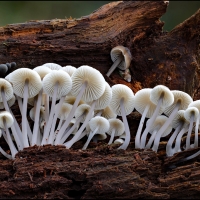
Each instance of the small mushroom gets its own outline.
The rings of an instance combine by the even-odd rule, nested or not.
[[[70,91],[72,87],[72,82],[71,77],[66,73],[61,72],[63,71],[57,70],[52,70],[52,72],[48,73],[43,79],[43,85],[44,93],[48,94],[52,99],[51,109],[50,112],[49,119],[45,128],[41,145],[47,144],[50,130],[52,129],[52,133],[54,133],[55,125],[55,123],[53,128],[52,125],[52,121],[57,120],[57,117],[61,107],[64,101],[65,97]],[[58,109],[56,111],[54,107],[56,102],[56,97],[59,98],[60,98]]]
[[[119,149],[123,149],[126,150],[129,144],[130,140],[130,131],[126,115],[128,115],[133,111],[135,103],[134,100],[134,94],[132,90],[127,86],[122,84],[117,84],[112,86],[112,99],[110,103],[110,106],[111,108],[117,115],[122,116],[123,121],[125,129],[126,136],[125,141],[119,148]]]
[[[82,150],[85,150],[87,147],[89,143],[93,137],[96,133],[103,133],[107,132],[109,128],[109,124],[108,120],[100,116],[95,116],[97,117],[92,118],[89,123],[89,124],[91,131],[86,142],[83,147]]]
[[[0,74],[3,78],[8,70],[8,68],[6,64],[0,64]]]
[[[94,116],[101,116],[107,119],[110,119],[118,117],[116,116],[118,115],[114,112],[113,111],[110,107],[111,106],[107,106],[106,108],[99,110],[95,110],[94,112]]]
[[[190,123],[187,136],[186,141],[186,149],[187,151],[190,147],[190,141],[193,125],[193,124],[198,118],[199,114],[199,110],[195,107],[189,107],[185,110],[184,115],[184,116],[189,122],[190,120]]]
[[[73,73],[78,69],[70,65],[66,65],[68,66],[65,66],[58,70],[62,70],[68,73],[70,76],[71,77]]]
[[[63,67],[55,63],[46,63],[41,66],[44,66],[50,68],[52,70],[58,70],[62,68]]]
[[[113,48],[110,53],[112,61],[113,61],[113,64],[108,71],[106,75],[109,77],[111,73],[115,70],[116,67],[120,68],[121,70],[125,70],[129,68],[132,58],[130,51],[127,47],[121,46],[117,46]]]
[[[109,146],[111,143],[112,143],[115,136],[119,136],[123,134],[124,132],[124,125],[122,121],[116,118],[117,119],[110,119],[108,120],[110,125],[109,130],[108,129],[107,134],[111,135],[110,136],[110,139],[108,143]]]

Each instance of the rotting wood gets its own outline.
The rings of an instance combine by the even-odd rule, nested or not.
[[[135,92],[144,87],[153,87],[159,84],[164,84],[170,88],[185,91],[195,99],[200,99],[199,84],[199,70],[200,56],[199,51],[200,9],[188,19],[169,32],[162,32],[164,23],[159,18],[166,12],[167,4],[162,1],[120,1],[107,4],[87,16],[77,19],[61,19],[33,21],[17,24],[11,24],[0,28],[0,55],[1,63],[16,62],[18,68],[24,67],[33,68],[48,62],[54,62],[64,66],[69,64],[78,67],[84,64],[97,68],[104,76],[112,63],[110,56],[110,50],[117,45],[127,46],[131,51],[133,58],[130,68],[132,80],[129,84],[120,76],[117,70],[108,78],[104,78],[112,85],[118,83],[126,84]],[[198,198],[200,194],[199,187],[199,165],[198,158],[179,164],[175,164],[178,160],[197,151],[196,149],[181,152],[170,158],[166,158],[165,153],[166,139],[161,141],[158,154],[150,150],[134,150],[134,138],[140,117],[136,111],[127,116],[131,132],[131,142],[127,151],[117,150],[117,146],[108,147],[105,142],[97,143],[91,143],[87,151],[78,150],[84,145],[84,139],[74,145],[72,149],[67,150],[62,146],[29,147],[18,153],[14,161],[6,159],[0,154],[0,198],[70,198],[74,199],[85,198],[99,199],[106,198],[158,198]],[[19,108],[15,104],[14,112],[20,124]],[[0,143],[3,148],[7,148],[5,141],[1,139]]]

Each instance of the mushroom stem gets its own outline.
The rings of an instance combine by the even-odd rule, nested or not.
[[[61,116],[57,129],[57,131],[59,131],[63,123],[64,117],[65,116]]]
[[[139,125],[136,135],[135,140],[135,148],[140,148],[140,139],[142,130],[144,123],[144,121],[148,112],[150,105],[149,103],[147,106],[146,104],[146,106],[142,114],[142,115]]]
[[[71,148],[71,147],[78,139],[83,131],[87,125],[92,116],[92,113],[93,111],[97,100],[94,100],[92,103],[91,107],[88,113],[84,122],[81,127],[80,127],[78,131],[71,140],[66,143],[65,144],[66,148],[69,148],[67,149]]]
[[[45,108],[45,120],[47,123],[49,116],[49,95],[45,94],[45,106],[44,104]]]
[[[58,140],[59,142],[61,138],[69,124],[74,116],[76,108],[77,108],[78,104],[79,103],[84,92],[88,84],[87,82],[84,82],[82,86],[81,87],[79,94],[77,96],[75,101],[69,114],[67,118],[58,133],[55,141],[55,145],[58,144]]]
[[[31,144],[33,147],[36,143],[37,145],[37,139],[39,127],[40,110],[41,106],[41,101],[42,97],[43,89],[41,89],[38,96],[36,106],[35,117],[34,121],[35,119],[34,123],[33,132]]]
[[[23,149],[23,144],[20,139],[15,128],[16,123],[15,125],[15,123],[10,127],[11,129],[16,142],[18,149],[21,150]],[[6,100],[4,90],[1,90],[1,93],[4,106],[6,111],[10,112],[10,110],[8,106],[8,104]],[[12,115],[14,120],[16,121],[16,120],[13,114]]]
[[[53,94],[51,107],[50,114],[46,127],[44,130],[43,138],[41,144],[42,145],[47,144],[48,140],[49,132],[51,127],[52,119],[53,121],[54,110],[56,109],[54,109],[56,101],[56,97],[59,83],[57,81],[54,87],[54,92]]]
[[[93,132],[91,131],[86,142],[83,147],[82,150],[86,150],[86,149],[88,146],[91,140],[97,131],[99,127],[97,126],[95,130]]]
[[[22,129],[23,141],[24,147],[29,147],[28,139],[27,134],[27,121],[28,123],[26,115],[27,113],[27,109],[28,93],[28,89],[29,81],[27,80],[25,81],[24,90],[23,99],[22,114]]]
[[[70,129],[65,133],[60,141],[60,144],[63,144],[65,141],[74,130],[78,125],[81,121],[84,115],[83,113],[81,116],[76,119],[76,121]]]
[[[10,159],[13,159],[13,157],[9,154],[4,151],[1,147],[0,145],[0,154],[1,152],[3,156],[4,155],[6,158]]]
[[[179,133],[176,139],[176,141],[174,149],[174,153],[181,152],[181,139],[184,133],[188,132],[187,131],[188,125],[187,127],[183,127]]]
[[[187,151],[190,147],[190,140],[193,126],[194,120],[194,114],[192,114],[190,119],[190,123],[187,136],[186,141],[186,149]]]
[[[141,149],[145,147],[146,142],[146,138],[149,131],[151,127],[151,126],[154,122],[159,113],[160,108],[162,104],[163,99],[163,95],[165,94],[162,93],[158,101],[158,103],[155,110],[153,114],[149,120],[149,122],[144,131],[141,137],[141,141],[140,146]]]
[[[29,143],[32,139],[32,132],[30,128],[30,126],[27,119],[26,118],[27,124],[28,133],[27,131],[28,135]],[[22,106],[23,108],[22,102],[22,98],[20,98],[20,97],[16,95],[16,96],[18,103],[21,114],[22,116]]]
[[[178,111],[178,110],[180,106],[180,101],[178,101],[175,106],[174,109],[166,121],[163,125],[158,131],[158,132],[154,141],[154,144],[152,148],[153,151],[157,152],[160,140],[161,137],[163,133],[168,127],[173,120]]]
[[[144,149],[148,149],[152,147],[151,146],[156,136],[158,130],[156,130],[158,129],[154,130],[151,136]]]
[[[125,130],[125,134],[126,134],[124,143],[117,149],[122,149],[126,150],[129,144],[130,140],[130,131],[127,119],[125,113],[124,103],[124,99],[123,97],[120,101],[120,108],[121,112],[124,125]]]
[[[175,130],[168,141],[166,147],[166,153],[168,157],[173,156],[174,152],[174,148],[172,148],[172,145],[176,137],[180,131],[183,125],[184,124],[179,124],[181,125],[177,126]]]
[[[197,148],[198,146],[198,135],[199,125],[200,115],[199,113],[197,120],[196,119],[195,131],[195,135],[194,144],[194,148]]]
[[[10,147],[12,158],[14,158],[16,154],[17,152],[18,154],[18,152],[15,147],[12,141],[9,130],[7,126],[6,120],[4,119],[3,118],[3,122],[6,133],[7,138],[9,147]]]
[[[53,144],[54,137],[55,127],[57,120],[58,115],[62,105],[63,105],[64,99],[65,101],[65,96],[62,96],[58,104],[58,106],[55,112],[55,115],[54,115],[51,127],[51,130],[49,135],[48,144]]]
[[[107,76],[109,77],[110,75],[120,63],[122,60],[123,59],[119,56],[112,65],[106,75]]]
[[[116,130],[114,129],[113,129],[111,134],[110,139],[108,143],[108,145],[112,144],[112,142],[113,142]]]
[[[99,111],[95,116],[101,116],[103,112],[103,109]]]

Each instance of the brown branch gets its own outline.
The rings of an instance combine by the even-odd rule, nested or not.
[[[1,63],[16,62],[19,68],[24,67],[33,68],[48,62],[53,62],[64,66],[68,64],[77,67],[86,64],[96,68],[104,75],[112,64],[110,57],[110,50],[117,45],[127,46],[131,51],[133,58],[130,68],[132,76],[132,80],[129,84],[120,76],[117,69],[109,78],[105,77],[110,84],[122,83],[127,85],[135,92],[144,87],[153,87],[158,84],[163,84],[172,89],[177,89],[187,92],[195,99],[200,98],[199,87],[199,65],[200,61],[199,50],[200,10],[188,19],[167,33],[162,31],[164,23],[160,21],[160,17],[166,12],[167,4],[163,1],[118,1],[106,5],[89,15],[78,19],[64,19],[33,21],[25,23],[8,25],[0,28],[0,55]],[[6,159],[0,154],[0,198],[84,198],[101,199],[116,198],[199,198],[199,164],[194,162],[197,158],[185,163],[173,165],[180,159],[198,150],[183,151],[170,158],[165,158],[166,139],[161,141],[158,154],[150,150],[134,150],[134,139],[140,118],[136,111],[128,116],[131,133],[131,142],[127,151],[117,150],[117,146],[108,147],[105,142],[95,144],[91,143],[87,151],[80,150],[86,139],[74,144],[73,149],[68,150],[61,146],[29,147],[18,153],[14,161]],[[1,139],[0,144],[4,149],[8,149],[5,141]],[[14,113],[19,115],[19,110],[16,104],[13,108]]]

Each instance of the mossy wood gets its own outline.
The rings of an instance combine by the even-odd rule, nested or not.
[[[48,62],[53,62],[63,66],[70,65],[77,67],[84,65],[88,65],[97,69],[103,74],[110,85],[119,83],[126,84],[135,92],[142,88],[153,87],[159,84],[165,85],[172,89],[176,89],[184,91],[191,95],[194,100],[200,99],[199,86],[200,88],[199,75],[200,52],[199,48],[200,36],[200,10],[169,32],[163,32],[164,22],[160,21],[161,16],[166,12],[168,4],[166,1],[120,1],[107,4],[87,16],[77,19],[61,19],[34,21],[17,24],[11,24],[0,28],[0,57],[1,63],[16,62],[18,68],[24,67],[33,68]],[[181,164],[175,164],[178,160],[199,150],[194,149],[176,154],[171,158],[167,158],[165,153],[166,139],[160,142],[158,154],[150,150],[134,150],[134,138],[141,117],[136,111],[128,116],[131,133],[131,142],[127,151],[117,150],[117,146],[108,147],[105,142],[97,143],[91,143],[87,151],[80,150],[85,141],[80,141],[69,150],[61,146],[30,147],[18,153],[14,161],[6,159],[0,154],[0,198],[73,198],[77,199],[128,198],[199,198],[200,193],[199,184],[200,165],[197,158]],[[130,68],[132,79],[130,83],[126,82],[116,69],[108,79],[105,75],[112,64],[110,57],[110,50],[117,45],[122,45],[129,48],[133,57]],[[21,118],[16,104],[13,110],[20,124]],[[3,148],[7,148],[6,144],[1,138],[0,143]]]

